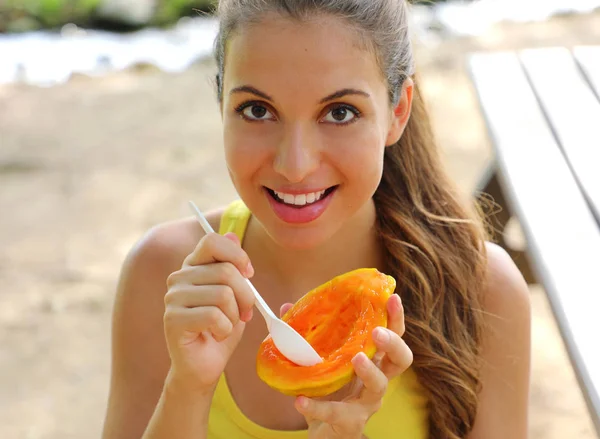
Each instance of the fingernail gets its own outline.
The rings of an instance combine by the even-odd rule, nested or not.
[[[254,270],[252,265],[249,261],[245,271],[247,279],[253,276],[254,274]]]
[[[238,236],[234,233],[233,232],[229,232],[224,235],[224,236],[232,241],[237,244],[239,244],[239,240]]]
[[[242,312],[241,316],[240,314],[240,319],[245,322],[249,322],[252,319],[253,315],[253,311],[251,308],[250,310]]]
[[[393,307],[397,310],[395,311],[400,311],[402,308],[402,301],[399,295],[397,294],[395,294],[395,302],[393,305]]]
[[[363,368],[366,364],[366,361],[368,361],[368,358],[364,352],[359,352],[354,358],[354,362],[355,366],[359,368]]]
[[[302,396],[298,397],[298,405],[301,409],[305,409],[308,408],[308,399],[305,397]]]
[[[387,343],[390,339],[390,335],[388,331],[386,329],[382,328],[376,328],[375,333],[375,338],[378,342],[383,343]]]

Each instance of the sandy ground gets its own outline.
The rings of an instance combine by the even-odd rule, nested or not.
[[[75,78],[64,86],[47,89],[20,86],[0,87],[0,437],[9,439],[89,439],[99,437],[107,396],[110,353],[110,316],[115,284],[121,262],[131,245],[153,224],[188,214],[186,200],[193,198],[203,210],[222,204],[236,197],[224,171],[220,132],[220,122],[210,80],[215,68],[210,62],[203,62],[181,75],[168,75],[145,68],[100,79]],[[503,25],[478,38],[449,39],[417,49],[424,87],[447,166],[464,190],[471,191],[490,156],[490,146],[464,66],[464,55],[469,51],[600,42],[600,14],[579,17],[565,17],[533,25]],[[531,288],[534,307],[533,378],[531,400],[531,437],[537,439],[594,438],[593,429],[541,287]]]

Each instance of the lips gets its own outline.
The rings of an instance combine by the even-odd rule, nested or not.
[[[293,193],[276,191],[272,189],[265,187],[265,192],[271,206],[278,217],[285,222],[293,224],[307,223],[315,220],[321,216],[331,201],[339,186],[333,186],[324,190],[320,190],[311,192]]]

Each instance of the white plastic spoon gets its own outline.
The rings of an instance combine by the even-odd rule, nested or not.
[[[264,318],[269,332],[275,345],[278,349],[286,358],[295,363],[302,366],[311,366],[322,362],[323,360],[309,343],[298,333],[293,328],[276,316],[263,299],[249,280],[245,279],[256,297],[256,306]],[[206,233],[213,233],[214,231],[204,216],[195,204],[191,200],[189,203],[194,211],[202,227]]]

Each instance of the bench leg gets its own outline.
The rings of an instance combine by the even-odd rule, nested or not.
[[[511,248],[506,241],[505,236],[505,230],[509,221],[513,216],[500,183],[496,167],[492,165],[486,171],[481,181],[478,189],[475,195],[476,201],[482,209],[495,233],[491,238],[496,243],[502,247],[511,257],[521,272],[528,284],[536,284],[538,282],[527,257],[526,252]],[[490,196],[495,206],[490,213],[488,210]]]

